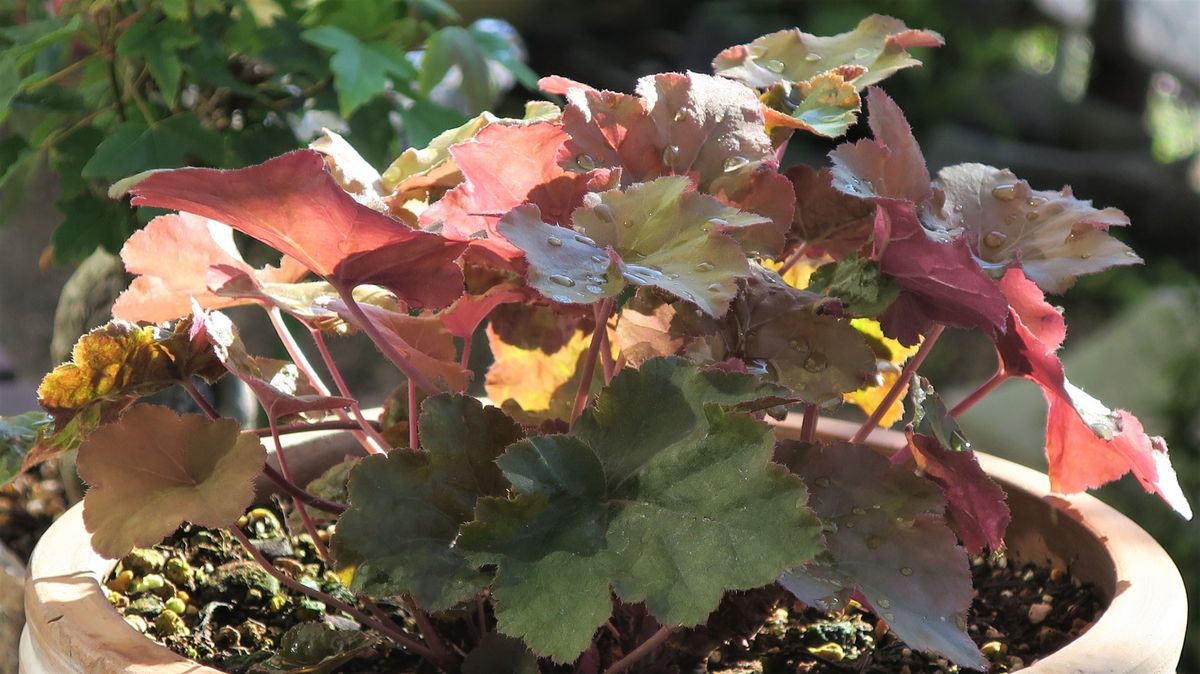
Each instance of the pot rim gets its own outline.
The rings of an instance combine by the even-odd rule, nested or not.
[[[1173,561],[1154,539],[1131,520],[1089,494],[1052,494],[1046,474],[985,453],[975,452],[985,470],[1009,491],[1024,492],[1062,520],[1086,531],[1104,551],[1113,576],[1109,589],[1110,601],[1102,616],[1088,631],[1060,649],[1023,670],[1035,674],[1078,672],[1173,672],[1181,653],[1187,614],[1187,601],[1182,579]],[[223,674],[180,656],[134,629],[112,608],[101,590],[101,581],[117,563],[94,552],[82,520],[82,502],[69,509],[39,541],[28,566],[25,587],[26,627],[21,639],[22,660],[33,657],[59,664],[56,672],[128,672],[150,674]],[[349,436],[339,431],[323,431],[286,436],[285,448],[314,444],[333,462],[349,452],[339,438]],[[857,430],[857,423],[821,418],[816,431],[825,439],[846,440]],[[905,446],[904,434],[877,428],[866,441],[879,449],[891,452]],[[797,438],[799,419],[793,416],[776,425],[779,438]],[[65,656],[77,658],[87,667],[78,670]],[[38,647],[38,643],[57,645],[53,653]],[[1131,653],[1144,655],[1137,663],[1129,663]],[[22,673],[41,674],[22,665]]]

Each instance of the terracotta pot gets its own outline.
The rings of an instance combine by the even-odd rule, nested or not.
[[[25,567],[12,552],[0,544],[0,674],[16,674],[18,667],[17,655],[19,638],[24,621],[22,596]]]
[[[1018,559],[1068,566],[1080,579],[1096,583],[1111,601],[1103,616],[1086,634],[1059,651],[1021,671],[1033,674],[1063,674],[1089,672],[1148,674],[1173,672],[1180,656],[1186,621],[1186,601],[1182,580],[1172,561],[1156,542],[1130,520],[1089,495],[1060,496],[1049,494],[1047,476],[999,458],[980,453],[981,464],[1007,490],[1014,519],[1007,537],[1010,554]],[[129,627],[105,599],[99,583],[116,564],[94,553],[82,521],[82,506],[78,504],[61,517],[41,539],[30,563],[25,595],[27,621],[21,644],[21,674],[218,673],[172,653]],[[311,438],[288,437],[288,461],[298,478],[314,476],[358,447],[344,434],[314,433]],[[847,439],[857,427],[834,420],[821,420],[817,432],[830,439]],[[875,431],[869,441],[885,451],[902,447],[903,435],[889,431]],[[799,425],[790,420],[779,425],[779,436],[796,437]]]

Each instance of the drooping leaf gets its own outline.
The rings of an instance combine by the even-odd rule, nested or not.
[[[578,421],[572,435],[540,436],[516,443],[497,461],[517,492],[511,499],[481,499],[474,521],[462,527],[459,543],[478,562],[498,566],[492,589],[501,633],[523,639],[534,651],[563,663],[574,659],[590,642],[594,631],[611,614],[611,590],[628,603],[642,602],[660,624],[694,625],[704,621],[726,590],[752,588],[771,582],[779,572],[814,555],[818,546],[818,528],[805,506],[804,489],[769,462],[773,442],[765,424],[730,408],[782,393],[750,376],[702,370],[676,359],[654,359],[637,370],[623,370]]]
[[[826,551],[808,564],[785,573],[779,582],[804,602],[829,610],[847,606],[851,589],[864,595],[872,611],[886,622],[913,649],[932,650],[965,667],[986,668],[986,661],[966,632],[967,613],[974,595],[967,555],[941,516],[946,504],[934,485],[900,468],[864,445],[841,443],[822,445],[787,443],[780,447],[779,459],[804,480],[810,491],[813,510],[826,525]]]
[[[942,37],[934,31],[907,28],[902,21],[888,16],[872,15],[863,19],[853,31],[828,37],[821,37],[805,33],[795,28],[761,36],[748,44],[731,47],[718,54],[712,64],[717,75],[734,79],[754,87],[767,87],[777,83],[802,82],[844,66],[857,66],[865,71],[852,81],[860,89],[883,80],[899,70],[922,64],[907,53],[908,48],[939,47],[944,44]]]
[[[521,641],[496,632],[489,632],[472,651],[468,653],[462,664],[462,674],[491,674],[502,671],[508,674],[539,674],[540,670],[536,656],[528,650]]]
[[[777,126],[802,129],[826,138],[836,138],[845,134],[848,128],[856,123],[861,106],[861,100],[855,86],[843,78],[841,74],[828,72],[791,86],[780,84],[773,86],[763,98],[768,107],[783,114],[767,114],[767,129]]]
[[[556,302],[589,303],[619,294],[626,284],[653,286],[692,302],[711,315],[722,316],[736,292],[736,279],[750,272],[743,250],[725,231],[764,223],[765,218],[736,210],[692,189],[689,181],[682,177],[667,177],[621,190],[613,190],[592,196],[571,216],[578,233],[545,224],[533,206],[516,208],[497,225],[501,234],[524,252],[529,263],[528,281],[532,287]]]
[[[901,295],[880,318],[885,333],[907,345],[915,344],[936,323],[962,328],[1003,329],[1007,303],[996,282],[984,273],[974,258],[964,238],[958,237],[943,238],[921,226],[912,203],[887,199],[877,203],[874,246],[872,257],[879,265],[880,270],[896,281],[902,289]]]
[[[1008,266],[1017,265],[1045,292],[1063,293],[1078,276],[1095,273],[1111,267],[1140,263],[1141,259],[1127,246],[1107,233],[1108,227],[1129,225],[1129,218],[1116,208],[1095,209],[1090,202],[1075,199],[1068,186],[1060,192],[1033,190],[1026,181],[1018,179],[1011,171],[978,164],[961,164],[941,169],[935,185],[945,193],[942,215],[949,228],[963,228],[976,256],[987,263],[994,276],[1000,276]]]
[[[898,105],[880,89],[875,88],[868,91],[868,122],[874,137],[840,145],[830,153],[833,186],[852,197],[902,199],[917,204],[925,202],[931,194],[930,178],[924,157],[907,121]]]
[[[140,327],[124,321],[114,320],[83,335],[72,348],[72,361],[57,367],[45,376],[38,389],[39,403],[55,418],[56,428],[62,428],[75,416],[90,407],[124,407],[132,399],[153,393],[198,376],[210,382],[216,381],[225,372],[214,351],[214,346],[206,336],[190,334],[193,326],[191,318],[184,318],[172,324]]]
[[[82,176],[89,179],[119,179],[152,169],[166,169],[185,165],[190,160],[197,160],[210,165],[223,165],[225,158],[224,145],[216,133],[203,127],[193,112],[183,112],[158,121],[151,127],[144,122],[131,120],[117,125],[97,148],[95,153],[82,169]]]
[[[503,261],[512,261],[520,257],[520,251],[496,232],[496,224],[500,217],[519,205],[529,203],[537,206],[548,221],[557,224],[568,224],[571,213],[581,204],[586,192],[607,189],[613,179],[609,171],[602,170],[574,173],[566,171],[556,163],[556,155],[568,138],[558,123],[538,122],[525,125],[491,124],[467,141],[451,146],[450,155],[466,179],[420,215],[420,224],[426,228],[438,227],[448,237],[463,241],[472,240],[472,246],[486,249]],[[496,166],[504,166],[505,170],[497,171]]]
[[[406,60],[403,48],[399,45],[386,40],[364,42],[350,33],[334,25],[321,25],[302,33],[301,37],[305,41],[332,52],[328,65],[334,76],[341,115],[347,117],[364,104],[385,91],[390,77],[396,77],[409,81],[416,78],[415,68]]]
[[[127,188],[134,195],[133,204],[187,211],[225,223],[295,259],[336,286],[348,289],[359,284],[382,285],[413,306],[445,307],[462,293],[462,272],[454,262],[466,245],[429,232],[414,230],[392,218],[359,203],[336,183],[320,154],[311,150],[297,150],[256,166],[233,171],[190,168],[152,173]]]
[[[30,412],[19,415],[0,418],[0,486],[4,485],[22,472],[26,458],[37,442],[40,436],[53,426],[53,421],[47,414],[40,412]]]
[[[955,419],[948,412],[940,397],[925,378],[915,375],[910,385],[909,392],[913,415],[910,423],[915,433],[931,437],[938,445],[954,452],[967,452],[971,450],[971,446]]]
[[[867,415],[871,415],[884,400],[888,392],[897,382],[903,366],[918,350],[918,346],[904,346],[896,340],[886,337],[877,321],[865,318],[856,318],[851,320],[851,325],[867,338],[867,343],[875,353],[877,374],[876,379],[871,385],[845,395],[844,400],[859,406]],[[880,427],[887,428],[892,426],[903,417],[904,406],[901,398],[906,394],[908,385],[902,385],[901,394],[879,420]]]
[[[894,280],[883,274],[878,264],[852,254],[838,262],[828,263],[817,268],[809,278],[808,290],[815,293],[823,293],[839,300],[846,311],[852,315],[872,318],[887,310],[900,294],[900,289]]]
[[[439,390],[456,392],[465,390],[470,380],[470,372],[462,368],[456,360],[456,351],[452,336],[437,316],[427,314],[414,316],[370,304],[360,304],[362,312],[390,345],[408,360],[392,361],[402,372],[418,381],[427,380]],[[329,305],[343,320],[361,329],[365,329],[359,318],[351,312],[342,300],[336,300]]]
[[[121,33],[117,41],[117,54],[126,59],[141,58],[168,106],[174,108],[183,70],[179,52],[196,44],[200,39],[186,24],[171,20],[160,22],[136,21]]]
[[[119,558],[133,548],[157,544],[185,521],[201,526],[218,528],[232,525],[254,499],[254,478],[263,466],[266,451],[253,433],[241,433],[235,420],[210,420],[200,415],[179,415],[167,408],[147,405],[133,408],[118,421],[98,428],[80,446],[77,467],[81,478],[91,486],[84,499],[84,522],[96,551],[110,558]]]
[[[806,245],[806,254],[814,258],[824,254],[839,260],[862,248],[870,239],[873,229],[874,206],[868,201],[848,195],[832,187],[832,172],[826,168],[818,172],[805,165],[796,165],[785,173],[792,182],[796,199],[796,207],[788,239]]]
[[[302,375],[296,365],[289,361],[253,356],[248,353],[233,323],[226,315],[216,311],[206,312],[196,308],[196,320],[212,343],[216,355],[227,370],[246,383],[260,403],[270,419],[278,420],[304,413],[328,411],[347,407],[355,402],[348,398],[324,396]]]
[[[112,310],[115,317],[130,321],[159,322],[190,314],[192,299],[206,309],[219,309],[246,303],[235,299],[220,297],[209,291],[206,280],[209,267],[216,265],[229,265],[263,282],[293,282],[307,274],[308,270],[291,258],[284,258],[279,267],[267,267],[256,270],[244,262],[234,243],[232,230],[221,223],[188,213],[158,216],[131,237],[120,251],[128,273],[140,275],[118,298]]]
[[[368,631],[338,630],[322,622],[303,622],[290,627],[280,639],[278,651],[266,660],[255,665],[249,671],[253,674],[329,674],[345,663],[370,651],[379,640]]]
[[[411,595],[426,611],[442,611],[474,596],[488,582],[488,575],[478,570],[454,544],[460,525],[472,519],[476,501],[483,496],[503,496],[509,486],[494,461],[507,447],[522,437],[521,427],[499,410],[464,395],[441,394],[424,399],[420,419],[421,453],[398,451],[365,458],[353,470],[349,485],[350,509],[340,517],[332,548],[340,568],[353,571],[352,589],[374,596]]]

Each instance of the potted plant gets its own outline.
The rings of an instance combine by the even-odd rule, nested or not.
[[[41,543],[27,589],[26,671],[90,671],[139,666],[193,672],[196,666],[150,643],[105,606],[98,580],[167,599],[148,631],[164,641],[204,626],[209,619],[131,552],[175,535],[211,552],[223,541],[241,544],[265,586],[288,587],[323,610],[279,639],[281,652],[258,668],[330,667],[361,651],[390,647],[415,671],[675,671],[699,666],[801,606],[870,611],[874,638],[895,634],[912,651],[932,651],[949,667],[986,668],[1005,644],[982,651],[968,628],[973,565],[1005,548],[1007,527],[1029,557],[1086,567],[1065,543],[1117,562],[1088,578],[1108,585],[1109,611],[1120,614],[1129,560],[1150,559],[1166,621],[1178,618],[1178,574],[1149,538],[1087,496],[1054,498],[1019,469],[974,452],[953,420],[1003,380],[1027,376],[1045,390],[1050,488],[1068,495],[1132,472],[1147,490],[1190,517],[1162,444],[1128,412],[1110,410],[1067,382],[1056,354],[1066,326],[1043,293],[1064,291],[1077,276],[1139,259],[1106,230],[1128,221],[1060,191],[1036,191],[1008,171],[970,163],[930,175],[901,110],[873,84],[917,62],[906,49],[941,45],[941,36],[874,15],[849,33],[825,38],[787,29],[720,52],[712,74],[668,73],[642,78],[635,94],[607,92],[556,76],[541,80],[542,90],[565,97],[565,106],[532,105],[524,119],[478,118],[404,154],[381,175],[333,132],[305,149],[242,170],[178,169],[139,174],[112,187],[137,205],[169,209],[128,241],[121,255],[136,280],[114,309],[116,320],[80,339],[71,362],[49,373],[39,390],[46,413],[5,422],[27,441],[9,446],[28,467],[77,446],[79,473],[92,489]],[[981,330],[997,345],[997,373],[949,410],[917,370],[946,327]],[[364,412],[326,346],[329,335],[361,331],[403,376],[380,417]],[[261,475],[288,497],[313,559],[334,573],[316,577],[262,533],[274,515],[248,510]],[[360,454],[309,482],[284,442],[295,432],[347,429]],[[864,90],[871,137],[834,148],[829,168],[779,167],[787,140],[798,131],[835,139],[856,122]],[[246,383],[261,403],[266,427],[246,430],[220,415],[192,382],[231,374]],[[250,356],[225,310],[240,304],[265,308],[290,360]],[[1182,625],[1161,625],[1158,641],[1128,645],[1141,659],[1127,671],[1164,670],[1177,660]],[[485,375],[490,402],[467,396],[472,339],[485,323],[494,361]],[[134,400],[170,385],[188,389],[207,415],[182,415]],[[279,250],[279,266],[252,267],[232,247],[233,230]],[[850,431],[818,417],[848,400],[870,414]],[[303,326],[328,375],[310,364],[283,315]],[[877,430],[898,420],[906,394],[913,409],[902,434]],[[1109,554],[1100,537],[1132,535],[1131,550]],[[823,662],[848,657],[831,642],[806,651]],[[124,648],[137,656],[108,666],[109,654]],[[243,601],[262,604],[265,592],[250,586]],[[769,422],[794,411],[778,432]]]

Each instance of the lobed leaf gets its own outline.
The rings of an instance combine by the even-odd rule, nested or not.
[[[185,165],[190,160],[198,160],[210,165],[224,165],[226,156],[224,146],[217,133],[202,126],[198,117],[193,112],[182,112],[158,121],[151,127],[144,122],[131,120],[117,124],[96,149],[81,171],[82,177],[89,179],[118,179],[152,169],[165,169]]]
[[[347,118],[356,110],[376,96],[384,92],[391,77],[398,77],[408,81],[416,78],[416,71],[406,59],[403,48],[393,42],[382,40],[363,42],[353,35],[334,25],[322,25],[303,32],[301,36],[305,41],[332,52],[328,65],[334,75],[341,116]]]
[[[768,426],[730,408],[784,393],[749,376],[702,370],[676,359],[654,359],[637,370],[623,370],[578,421],[572,435],[539,436],[516,443],[497,461],[517,492],[511,499],[481,499],[474,521],[462,527],[459,542],[476,563],[497,565],[493,589],[500,632],[523,639],[534,651],[565,663],[587,648],[594,631],[612,613],[610,590],[629,603],[642,602],[659,623],[689,625],[702,623],[728,589],[749,589],[771,582],[781,570],[816,552],[818,531],[804,504],[804,489],[769,464],[773,443]]]
[[[852,589],[862,594],[872,611],[886,622],[913,649],[931,650],[964,667],[986,669],[986,660],[966,633],[966,616],[974,595],[967,555],[941,517],[945,502],[932,484],[895,466],[865,445],[842,443],[819,445],[787,443],[780,448],[779,459],[804,480],[810,491],[812,508],[825,524],[827,551],[808,564],[788,571],[778,581],[804,602],[829,610],[847,606]]]
[[[351,589],[373,596],[410,595],[427,611],[442,611],[471,598],[488,583],[488,574],[477,570],[455,543],[460,525],[472,519],[476,501],[483,496],[503,496],[509,486],[494,461],[507,447],[521,438],[521,428],[500,410],[463,395],[440,394],[424,399],[420,416],[421,452],[394,451],[388,454],[366,457],[353,468],[348,488],[351,507],[340,519],[331,545],[340,569],[352,571]]]
[[[186,521],[201,526],[217,528],[232,526],[250,504],[254,495],[254,479],[265,461],[265,450],[256,435],[240,432],[237,422],[230,420],[210,420],[200,415],[178,415],[167,408],[147,405],[134,407],[119,420],[96,429],[80,446],[77,464],[80,477],[91,486],[84,499],[84,522],[96,551],[109,558],[119,558],[133,548],[155,545]]]
[[[767,127],[769,131],[779,126],[804,130],[826,138],[836,138],[845,134],[849,127],[856,123],[861,107],[861,100],[855,86],[837,72],[826,72],[790,87],[779,84],[772,87],[762,98],[771,111],[766,114]]]
[[[825,264],[814,270],[809,278],[808,290],[815,293],[822,293],[838,300],[849,314],[864,317],[877,316],[887,310],[896,300],[902,290],[893,279],[884,274],[877,263],[852,254],[839,261]]]

